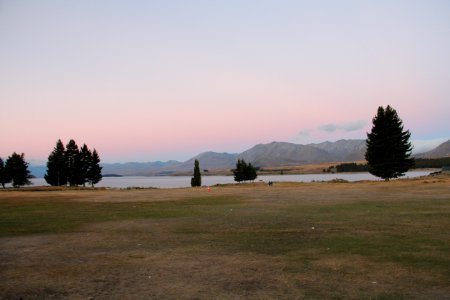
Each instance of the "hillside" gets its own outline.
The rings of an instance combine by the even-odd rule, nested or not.
[[[353,161],[364,160],[364,156],[366,151],[366,141],[361,139],[362,140],[341,140],[334,142],[325,142],[317,144],[311,144],[311,146],[327,151],[332,157],[332,161]]]
[[[421,158],[437,158],[450,157],[450,140],[449,140],[445,142],[439,145],[439,146],[432,150],[424,153],[418,154],[414,157]]]
[[[162,162],[159,161],[155,162],[140,163],[138,162],[120,163],[110,164],[102,164],[103,168],[102,173],[105,174],[116,174],[120,175],[129,176],[148,175],[148,170],[163,170],[180,164],[181,162],[170,160],[172,161]]]
[[[273,142],[269,144],[260,144],[238,155],[247,162],[251,162],[253,165],[261,167],[267,166],[294,165],[299,165],[311,163],[318,163],[328,161],[330,161],[332,157],[327,151],[308,145],[300,145],[291,143],[279,142]]]

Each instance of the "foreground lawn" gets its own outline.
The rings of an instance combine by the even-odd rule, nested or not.
[[[366,183],[344,183],[276,184],[272,188],[259,184],[213,187],[211,193],[204,188],[164,190],[26,191],[0,192],[0,299],[84,298],[103,299],[144,298],[173,299],[324,299],[448,299],[450,292],[450,179],[443,178],[405,181]]]

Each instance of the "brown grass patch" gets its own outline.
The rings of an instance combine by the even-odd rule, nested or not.
[[[195,214],[162,219],[137,219],[87,223],[69,232],[0,238],[0,299],[235,299],[449,299],[450,291],[448,267],[431,265],[417,266],[401,260],[392,260],[389,252],[378,255],[369,252],[365,255],[350,252],[359,250],[348,245],[349,252],[327,248],[327,239],[339,241],[340,236],[348,238],[350,242],[366,239],[370,247],[372,239],[394,230],[410,244],[419,233],[425,238],[436,232],[444,243],[450,240],[444,219],[426,218],[427,208],[414,214],[397,206],[402,204],[429,203],[429,213],[435,213],[432,206],[450,200],[450,176],[386,182],[330,183],[278,183],[271,187],[259,183],[214,187],[210,193],[205,188],[185,189],[111,190],[16,191],[0,193],[0,202],[37,203],[44,200],[104,203],[154,203],[172,202],[182,204],[195,203],[189,207]],[[421,249],[413,249],[407,253],[411,257],[415,250],[425,251],[424,259],[442,259],[442,249],[449,249],[439,244],[420,244]],[[381,223],[387,220],[360,208],[371,210],[386,205],[398,210],[392,221],[395,226]],[[219,205],[201,203],[215,197],[240,200]],[[263,251],[259,246],[277,249],[276,241],[283,244],[280,252]],[[302,210],[315,212],[321,215],[302,214]],[[203,213],[210,208],[210,213],[196,214],[196,208]],[[260,243],[252,246],[245,243]],[[417,219],[408,219],[410,215]]]

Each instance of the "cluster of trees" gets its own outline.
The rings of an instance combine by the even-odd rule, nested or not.
[[[237,164],[236,162],[236,167],[233,171],[234,176],[234,180],[237,182],[246,181],[251,181],[256,179],[257,178],[257,174],[256,169],[251,163],[246,164],[245,160],[238,159]]]
[[[387,108],[379,107],[376,115],[373,119],[373,125],[370,133],[368,133],[366,142],[367,148],[365,155],[368,165],[370,174],[387,180],[401,176],[411,168],[414,167],[415,162],[413,157],[411,157],[412,146],[409,141],[411,133],[403,128],[402,120],[398,116],[397,111],[388,105]]]
[[[29,179],[32,177],[28,169],[28,163],[25,161],[23,152],[21,155],[14,153],[6,159],[5,163],[1,157],[0,160],[0,183],[4,189],[6,184],[12,182],[13,187],[19,187],[25,185],[30,185],[31,183]]]
[[[44,177],[47,183],[53,186],[63,186],[68,184],[72,186],[84,185],[88,182],[92,187],[102,179],[102,176],[99,156],[96,150],[91,151],[85,144],[79,149],[75,141],[71,139],[65,148],[62,141],[58,140],[54,149],[48,157],[47,168],[47,172]]]

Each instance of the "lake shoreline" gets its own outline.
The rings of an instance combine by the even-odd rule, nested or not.
[[[161,189],[170,188],[186,188],[190,187],[190,180],[192,176],[124,176],[122,177],[104,177],[102,181],[95,185],[96,188],[117,188],[121,189],[128,188],[157,188]],[[254,182],[268,183],[269,181],[274,182],[300,182],[304,183],[309,182],[328,182],[333,181],[346,182],[369,181],[377,182],[383,180],[372,175],[367,172],[353,173],[333,173],[309,174],[259,175]],[[202,176],[202,186],[212,186],[236,183],[233,176],[223,176],[209,175],[207,176]],[[432,173],[431,171],[409,171],[400,180],[411,178],[426,176]],[[50,187],[43,178],[32,178],[33,186],[28,188],[39,187]],[[28,189],[25,186],[19,189]],[[85,188],[91,188],[87,184]]]

